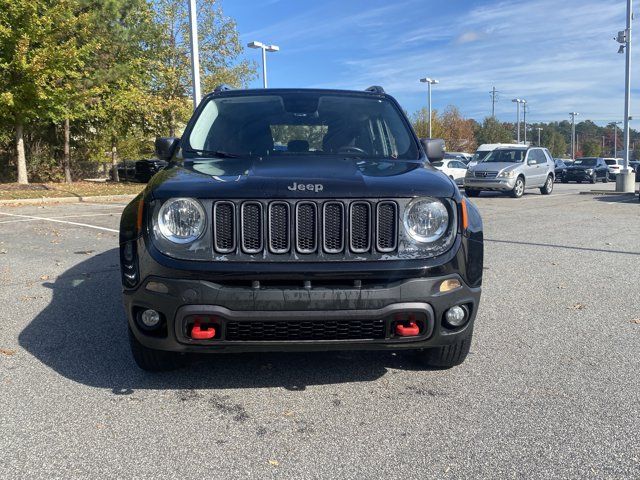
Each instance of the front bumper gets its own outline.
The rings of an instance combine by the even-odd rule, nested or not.
[[[514,189],[516,178],[491,178],[493,179],[484,178],[466,177],[464,180],[464,187],[472,189],[495,191],[509,191]]]
[[[564,181],[589,181],[593,178],[593,174],[587,174],[586,172],[582,171],[580,172],[565,172],[562,177],[563,182]]]
[[[144,281],[137,290],[124,292],[124,301],[131,329],[138,340],[148,348],[181,352],[203,352],[214,353],[260,351],[353,350],[416,349],[447,345],[457,342],[471,334],[481,294],[481,288],[469,288],[458,274],[403,280],[358,287],[345,286],[308,288],[301,286],[253,288],[249,286],[227,285],[204,280],[174,279],[151,276]],[[275,329],[296,324],[351,321],[370,322],[380,327],[381,335],[376,338],[316,340],[269,340],[269,328]],[[214,315],[220,331],[216,338],[209,340],[194,340],[188,336],[187,321],[197,315]],[[423,320],[420,335],[413,337],[399,337],[393,332],[397,315],[407,312],[417,313]],[[242,321],[248,329],[257,324],[266,332],[264,340],[231,340],[229,326]],[[146,308],[153,308],[162,314],[163,322],[161,329],[155,332],[147,332],[140,328],[136,320],[137,315]],[[463,305],[469,313],[469,321],[461,328],[450,328],[443,320],[446,310],[455,305]],[[446,293],[439,293],[440,284],[446,279],[458,279],[462,287]],[[147,288],[150,282],[160,282],[168,288],[166,293],[151,291]]]

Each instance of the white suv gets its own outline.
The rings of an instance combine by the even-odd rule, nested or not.
[[[524,193],[525,189],[539,188],[542,194],[548,195],[552,193],[555,176],[555,163],[549,151],[545,148],[521,146],[516,147],[498,148],[485,157],[481,162],[469,168],[464,180],[465,193],[470,197],[477,197],[482,190],[493,191],[500,191],[510,193],[513,198],[520,198]]]

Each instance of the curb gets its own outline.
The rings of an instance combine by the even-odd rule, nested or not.
[[[582,191],[581,190],[580,195],[601,195],[624,196],[629,196],[636,195],[640,192],[637,191],[633,192],[619,192],[607,190],[591,190],[589,191]]]
[[[16,199],[0,200],[0,206],[19,205],[37,205],[59,203],[88,203],[106,201],[129,201],[135,198],[137,196],[129,193],[124,195],[113,195],[91,196],[65,197],[47,197],[24,199]]]

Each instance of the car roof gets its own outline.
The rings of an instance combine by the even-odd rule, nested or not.
[[[311,93],[370,97],[390,97],[387,94],[379,91],[353,90],[343,89],[329,89],[307,88],[256,88],[252,89],[231,89],[219,91],[215,91],[207,94],[205,98],[212,96],[218,97],[235,96],[264,96],[291,93]]]

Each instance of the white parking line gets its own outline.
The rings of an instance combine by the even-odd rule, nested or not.
[[[120,213],[112,213],[103,213],[81,214],[69,215],[59,216],[45,217],[51,219],[60,219],[69,218],[86,217],[107,216],[111,216],[120,215]],[[38,219],[32,218],[13,220],[0,221],[0,224],[4,224],[26,222],[31,222],[41,220],[40,216]]]
[[[110,232],[119,233],[119,231],[114,229],[87,224],[67,221],[51,218],[33,216],[16,214],[11,214],[0,212],[0,215],[5,215],[5,216],[22,218],[46,221],[85,227]]]

